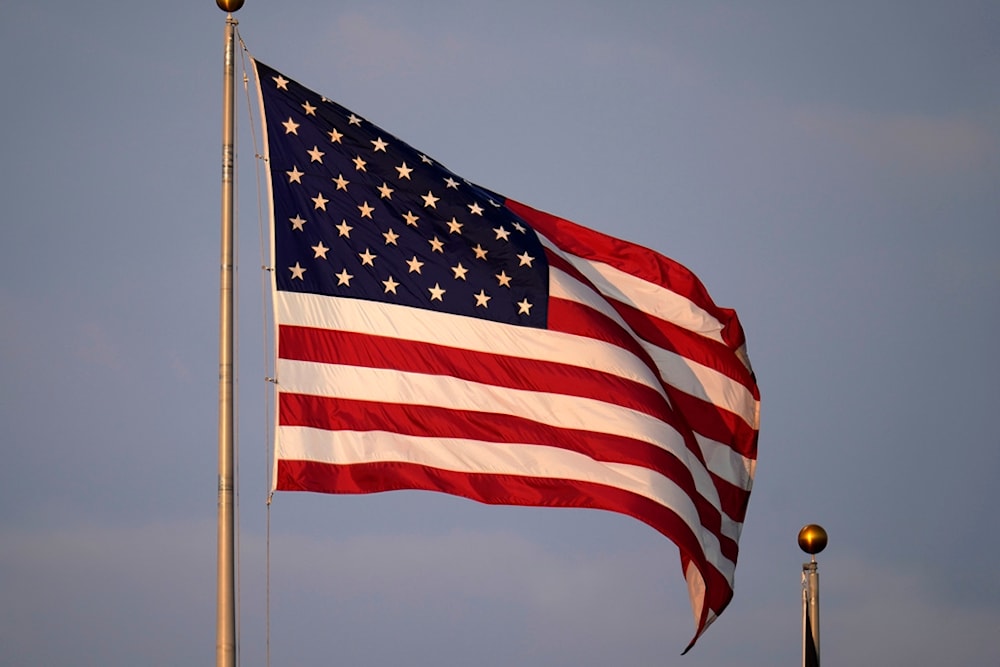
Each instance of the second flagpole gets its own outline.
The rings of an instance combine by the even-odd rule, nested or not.
[[[803,551],[811,555],[811,562],[804,563],[802,572],[803,636],[803,667],[819,667],[820,663],[819,581],[818,566],[815,555],[826,547],[828,539],[826,531],[820,525],[810,524],[801,529],[798,535],[798,544]]]

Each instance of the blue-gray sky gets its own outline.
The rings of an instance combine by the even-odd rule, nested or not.
[[[542,666],[795,665],[800,653],[800,526],[818,521],[830,532],[830,547],[821,555],[823,655],[830,664],[997,664],[1000,660],[1000,578],[994,561],[1000,549],[991,491],[1000,472],[998,331],[1000,314],[1000,5],[987,1],[838,3],[453,1],[248,2],[238,15],[241,33],[253,55],[374,121],[466,177],[528,204],[655,248],[694,269],[719,303],[739,311],[763,395],[758,477],[743,536],[734,602],[687,657],[678,657],[694,628],[674,545],[632,518],[595,511],[489,507],[437,494],[409,492],[355,497],[279,494],[271,509],[271,652],[274,664]],[[0,197],[3,220],[0,254],[0,419],[4,455],[0,485],[0,665],[210,664],[214,658],[218,245],[223,14],[209,1],[168,4],[7,0],[0,8]],[[240,92],[240,444],[242,665],[264,665],[266,440],[263,323],[256,188],[246,98]]]

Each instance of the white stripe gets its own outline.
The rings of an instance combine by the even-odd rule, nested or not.
[[[759,402],[744,385],[715,370],[676,353],[642,341],[642,346],[652,358],[664,379],[681,391],[738,415],[747,425],[756,430],[758,426],[757,419]]]
[[[485,412],[522,418],[559,428],[575,429],[618,436],[648,443],[672,453],[690,471],[698,493],[721,513],[723,534],[734,538],[740,534],[740,525],[722,510],[717,491],[704,466],[686,447],[681,436],[670,425],[646,414],[611,403],[593,399],[494,386],[451,377],[389,370],[278,359],[279,388],[284,392],[404,405],[431,405],[447,409]]]
[[[736,565],[721,554],[719,542],[715,535],[701,526],[695,506],[687,494],[670,480],[650,470],[637,466],[596,462],[586,456],[564,449],[520,443],[485,443],[473,440],[441,438],[425,438],[385,432],[338,431],[335,435],[320,429],[284,426],[279,429],[278,457],[288,460],[303,460],[345,465],[372,462],[398,461],[462,473],[482,473],[559,479],[600,484],[640,495],[674,511],[691,528],[707,559],[730,580]],[[336,447],[331,446],[335,438]]]
[[[693,562],[689,562],[684,574],[686,580],[695,621],[696,624],[700,622],[704,601],[706,589],[704,578]],[[732,588],[734,582],[732,578],[727,576],[727,580]]]
[[[580,281],[575,277],[556,267],[549,267],[550,297],[566,300],[586,306],[600,313],[619,324],[628,331],[632,331],[605,296],[596,291],[593,287]]]
[[[604,372],[637,382],[653,389],[665,397],[659,382],[654,373],[635,355],[619,347],[585,337],[536,328],[513,326],[470,317],[461,317],[461,326],[456,326],[456,315],[378,302],[278,291],[274,295],[277,322],[284,324],[329,329],[396,338],[475,351],[570,365]]]
[[[553,268],[550,272],[550,288],[552,296],[584,305],[599,311],[631,333],[656,364],[663,380],[679,390],[694,397],[721,407],[739,416],[753,428],[757,428],[757,410],[758,402],[744,385],[717,371],[676,353],[661,348],[640,338],[609,303],[595,298],[593,290],[564,272]]]
[[[539,235],[544,245],[571,263],[606,296],[631,305],[646,313],[675,324],[695,333],[723,343],[721,333],[723,326],[716,318],[687,298],[680,294],[601,262],[587,260],[566,252],[543,236]]]
[[[472,318],[464,318],[460,327],[454,326],[456,316],[422,309],[368,301],[278,291],[273,295],[277,320],[283,324],[340,330],[363,334],[383,336],[495,354],[505,354],[520,358],[560,363],[606,372],[653,388],[665,398],[662,387],[647,366],[632,354],[619,347],[584,337],[526,327],[518,327]],[[553,288],[563,298],[584,299],[588,293],[593,300],[593,291],[563,272],[555,270],[551,274]],[[711,465],[709,470],[736,485],[746,489],[746,466]],[[690,466],[700,492],[710,481],[700,465]],[[278,378],[284,388],[289,380],[281,369],[283,361],[279,360]],[[627,328],[612,308],[608,315]],[[713,454],[712,460],[728,460]],[[714,492],[704,497],[714,497]]]
[[[641,360],[622,348],[584,337],[553,331],[508,325],[474,318],[465,318],[460,327],[455,326],[454,315],[391,304],[278,291],[275,296],[276,317],[280,323],[391,337],[478,351],[579,366],[605,372],[640,383],[655,390],[666,399],[660,383]],[[644,341],[639,341],[660,369],[661,377],[679,390],[735,413],[754,428],[757,401],[743,385],[712,369]],[[627,331],[631,330],[609,303],[595,297],[593,290],[561,271],[552,268],[550,278],[552,296],[572,301],[597,310],[615,321]]]
[[[656,365],[664,381],[680,391],[734,413],[756,431],[759,427],[759,402],[744,385],[717,371],[676,353],[659,347],[642,339],[635,337]],[[749,492],[753,481],[756,461],[735,451],[729,446],[711,439],[699,432],[697,423],[690,423],[709,470],[719,477]],[[561,270],[550,269],[551,295],[597,309],[629,332],[631,328],[608,303],[595,297],[593,290]]]
[[[701,465],[687,450],[681,435],[670,425],[647,414],[611,403],[589,398],[501,387],[448,376],[406,372],[395,370],[278,359],[278,388],[286,392],[406,405],[433,405],[448,409],[486,412],[520,417],[556,427],[599,432],[643,441],[674,452],[691,467]]]
[[[706,468],[712,473],[746,491],[751,491],[755,474],[756,460],[742,455],[734,450],[729,446],[706,437],[696,432],[694,436],[704,459]]]

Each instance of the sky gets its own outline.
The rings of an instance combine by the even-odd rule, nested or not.
[[[796,664],[801,654],[801,553],[795,535],[808,522],[825,526],[830,544],[819,556],[822,656],[829,665],[1000,664],[1000,539],[989,490],[1000,473],[998,336],[1000,315],[1000,4],[992,2],[671,2],[370,0],[249,2],[235,17],[250,54],[373,121],[474,182],[543,210],[656,249],[693,269],[719,304],[739,312],[763,398],[757,477],[743,533],[733,602],[688,655],[679,656],[695,629],[674,545],[629,516],[589,510],[495,507],[434,493],[404,492],[359,496],[278,493],[268,510],[267,346],[253,133],[246,95],[239,90],[239,335],[240,663],[280,665],[680,666]],[[150,3],[4,0],[0,7],[0,199],[3,203],[0,255],[0,420],[0,665],[208,665],[214,660],[222,42],[225,16],[212,2]]]

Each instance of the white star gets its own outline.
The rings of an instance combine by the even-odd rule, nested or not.
[[[401,165],[395,168],[397,170],[400,179],[410,179],[410,174],[413,170],[406,165],[405,160]]]
[[[310,115],[315,116],[316,107],[312,105],[306,100],[302,105],[305,111],[306,115]]]
[[[326,254],[329,250],[329,248],[325,247],[321,240],[317,245],[310,247],[314,250],[315,254],[314,258],[321,258],[326,259]]]
[[[396,288],[399,284],[390,275],[387,280],[381,282],[385,287],[384,293],[388,293],[391,292],[396,295]]]
[[[385,245],[394,245],[398,246],[397,239],[400,237],[390,228],[387,232],[383,233],[385,240]]]
[[[359,211],[362,218],[367,218],[372,219],[372,213],[375,209],[368,205],[367,201],[358,206]]]
[[[357,171],[366,171],[366,162],[358,155],[353,161],[355,165]]]
[[[345,267],[339,274],[335,274],[338,279],[338,285],[345,285],[350,287],[350,281],[354,276],[348,273]]]
[[[460,262],[455,266],[450,268],[454,273],[454,279],[459,280],[466,280],[466,275],[469,269],[465,268]]]
[[[500,274],[495,274],[495,276],[498,280],[499,286],[506,287],[510,288],[511,277],[506,275],[505,271],[502,270]]]
[[[488,251],[482,248],[481,244],[477,244],[477,246],[472,250],[475,254],[477,259],[481,259],[485,260],[487,255]]]
[[[526,230],[524,226],[519,222],[514,222],[513,225],[516,230],[522,234],[526,232]]]
[[[288,90],[287,85],[289,81],[279,74],[278,76],[272,78],[276,83],[278,89]]]
[[[321,209],[325,211],[326,209],[325,205],[329,200],[323,197],[321,192],[314,198],[312,198],[312,202],[313,201],[317,210]]]
[[[362,119],[352,113],[349,117],[349,124],[355,125],[360,127],[361,125]]]
[[[336,179],[332,179],[334,183],[336,183],[338,190],[342,190],[347,191],[347,186],[350,182],[344,178],[340,173]]]
[[[285,171],[289,178],[289,183],[295,182],[301,184],[301,176],[304,175],[304,172],[299,172],[296,166],[293,165],[293,171]]]
[[[463,223],[458,222],[453,216],[451,221],[447,223],[449,229],[449,233],[456,233],[460,234]]]
[[[297,214],[294,218],[289,219],[293,226],[293,230],[304,231],[304,225],[307,221]]]
[[[501,226],[492,230],[496,233],[496,240],[502,239],[509,242],[509,236],[510,232]]]
[[[415,215],[409,210],[403,217],[407,225],[416,227],[419,217]]]
[[[295,262],[297,263],[292,267],[288,267],[292,274],[291,279],[295,279],[304,280],[303,276],[306,269],[300,266],[299,262]]]
[[[432,160],[427,156],[421,153],[420,157],[421,161],[427,164],[432,165],[434,164],[433,160]]]
[[[286,134],[297,134],[298,123],[295,123],[291,117],[286,121],[281,124],[285,127]]]
[[[501,205],[497,202],[491,198],[488,201],[489,204],[498,209]]]
[[[387,183],[383,183],[383,185],[378,188],[381,198],[390,199],[392,194],[395,191],[389,187]]]
[[[431,301],[436,300],[443,302],[443,294],[447,291],[439,287],[439,283],[435,283],[435,286],[432,288],[428,288],[428,290],[431,294],[430,299]]]
[[[339,232],[339,236],[350,238],[350,231],[354,228],[347,224],[346,220],[342,220],[342,221],[339,225],[335,226]]]
[[[488,308],[488,302],[492,297],[486,295],[484,290],[481,289],[479,294],[474,295],[476,302],[477,307],[483,306],[481,307]]]
[[[307,151],[311,158],[311,162],[317,162],[321,163],[323,162],[322,158],[325,153],[319,150],[317,145],[311,150]]]
[[[364,253],[359,253],[359,256],[363,265],[375,266],[373,262],[377,255],[372,254],[367,247]]]
[[[379,137],[375,140],[373,140],[369,143],[373,143],[375,153],[376,152],[380,151],[382,152],[386,152],[386,147],[389,145]]]
[[[482,215],[482,208],[476,203],[468,205],[468,207],[473,215]]]
[[[529,303],[526,298],[522,302],[518,302],[519,309],[518,314],[530,315],[530,310],[534,304]]]
[[[328,134],[330,138],[331,143],[340,143],[343,136],[343,134],[339,132],[335,127]]]
[[[422,196],[422,198],[424,201],[424,206],[428,208],[436,208],[436,202],[439,201],[439,198],[433,195],[433,193],[429,190],[427,194]]]
[[[435,236],[434,238],[429,240],[433,252],[438,252],[443,254],[443,242],[441,241]]]
[[[526,251],[522,254],[517,256],[520,261],[519,266],[525,266],[531,267],[533,262],[535,258],[531,256]]]
[[[459,184],[459,183],[449,176],[449,177],[445,178],[444,180],[447,188],[457,189]]]
[[[418,260],[414,254],[414,257],[406,262],[409,268],[408,272],[411,273],[415,272],[419,274],[421,273],[421,268],[424,263]]]

